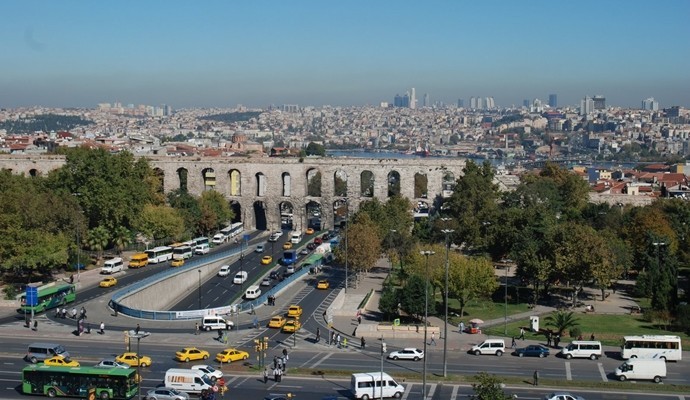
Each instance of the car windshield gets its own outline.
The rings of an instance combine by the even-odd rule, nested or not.
[[[179,395],[182,393],[178,390],[173,388],[169,390],[172,395]]]
[[[203,381],[210,386],[214,386],[214,382],[209,378],[207,374],[204,374],[202,378]]]
[[[212,373],[216,371],[212,366],[206,366],[205,369],[210,372]]]

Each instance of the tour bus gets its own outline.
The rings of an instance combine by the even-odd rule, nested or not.
[[[207,237],[199,237],[192,239],[193,245],[193,246],[191,247],[196,248],[201,245],[209,245],[209,238]]]
[[[38,288],[38,298],[35,306],[26,306],[26,292],[20,295],[21,308],[17,311],[24,313],[29,313],[33,310],[35,313],[40,312],[72,302],[76,301],[76,292],[75,285],[71,284],[59,284],[55,285]]]
[[[147,254],[150,264],[154,264],[166,262],[172,259],[173,250],[172,247],[166,246],[160,246],[155,248],[144,251]]]
[[[139,388],[139,378],[136,369],[113,368],[109,369],[94,367],[80,367],[76,368],[59,366],[49,366],[40,364],[26,366],[22,372],[22,390],[23,394],[40,395],[51,397],[70,397],[89,398],[89,390],[93,390],[96,398],[103,399],[130,399],[137,395]]]
[[[172,259],[175,260],[185,260],[191,258],[193,255],[193,251],[192,247],[183,244],[183,245],[178,246],[173,248],[173,252]]]
[[[148,265],[149,261],[148,256],[146,253],[135,253],[131,258],[129,264],[129,268],[140,268],[145,266]]]
[[[623,359],[640,358],[654,358],[663,359],[669,361],[680,361],[682,358],[682,352],[681,339],[679,336],[667,335],[642,335],[640,336],[625,336],[622,347],[621,356]]]
[[[293,244],[297,244],[301,242],[303,237],[303,235],[301,231],[293,231],[291,234],[291,241]]]
[[[241,222],[237,222],[232,224],[227,228],[224,229],[229,229],[229,233],[228,236],[230,237],[234,237],[238,235],[243,232],[243,223]]]

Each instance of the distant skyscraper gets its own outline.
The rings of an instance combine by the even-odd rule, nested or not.
[[[557,94],[550,94],[549,97],[549,101],[548,103],[550,108],[557,108]]]
[[[415,87],[411,88],[411,93],[409,101],[409,108],[414,109],[416,108],[416,100]]]
[[[477,98],[473,97],[471,97],[470,100],[470,109],[477,109],[478,107]]]
[[[528,99],[523,99],[523,107],[530,108],[531,104],[530,100]]]
[[[403,107],[403,97],[398,94],[396,94],[394,98],[394,102],[393,103],[394,107]]]
[[[580,115],[587,115],[593,112],[595,108],[594,105],[594,101],[591,97],[587,96],[585,98],[581,100],[580,111]]]
[[[592,100],[594,104],[594,109],[597,110],[605,110],[606,108],[606,100],[604,96],[600,95],[596,95],[594,96],[593,96]]]
[[[464,99],[458,99],[457,104],[458,107],[460,108],[464,108]]]
[[[642,101],[642,107],[640,107],[644,110],[658,111],[659,107],[659,105],[657,101],[652,97],[651,97]]]
[[[486,109],[494,109],[495,107],[494,97],[486,97],[485,99],[485,103],[484,105]]]
[[[423,106],[425,107],[429,107],[431,106],[429,94],[427,93],[424,94],[423,102]]]
[[[409,108],[410,106],[410,95],[408,91],[403,97],[402,100],[402,107]]]

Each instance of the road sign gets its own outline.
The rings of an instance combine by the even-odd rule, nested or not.
[[[36,306],[38,302],[38,288],[29,286],[26,289],[26,305],[29,306]]]

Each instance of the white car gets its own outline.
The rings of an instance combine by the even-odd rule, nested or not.
[[[242,284],[246,281],[247,277],[247,272],[245,271],[241,271],[237,273],[233,279],[233,283],[236,284]]]
[[[268,277],[267,277],[263,279],[260,285],[263,286],[270,286],[271,284],[271,279]]]
[[[223,377],[223,372],[217,369],[216,369],[209,365],[195,365],[190,368],[192,369],[201,371],[208,375],[214,381],[219,379]]]
[[[544,400],[584,400],[584,398],[579,396],[573,395],[569,393],[565,392],[556,392],[545,396]]]
[[[121,368],[126,369],[130,368],[130,365],[118,362],[113,358],[102,359],[97,365],[96,363],[95,367],[104,368]]]
[[[404,359],[417,361],[424,358],[424,354],[423,350],[418,349],[414,348],[404,348],[404,349],[396,351],[391,352],[388,356],[388,358],[393,360]]]
[[[229,275],[230,273],[230,265],[224,265],[220,267],[220,268],[217,275],[221,277],[224,277]]]
[[[264,245],[262,244],[258,245],[257,246],[255,249],[255,252],[258,253],[263,253],[265,249],[264,250]]]
[[[282,231],[274,231],[269,238],[269,241],[272,242],[276,242],[282,235],[283,234]]]

